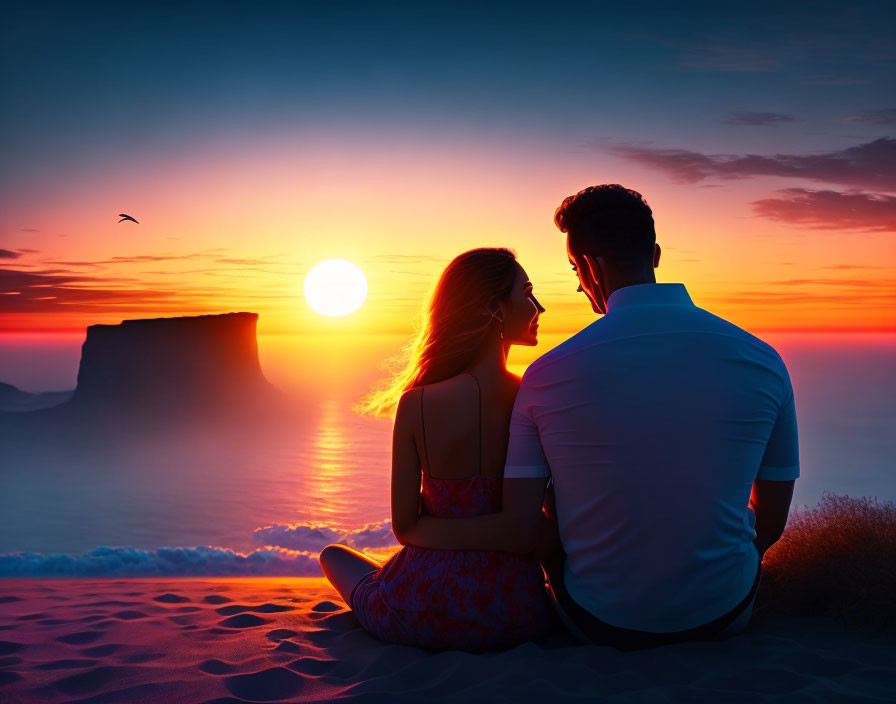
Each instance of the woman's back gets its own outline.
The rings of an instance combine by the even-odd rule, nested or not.
[[[407,545],[380,569],[360,581],[351,599],[356,614],[366,629],[385,640],[438,649],[451,648],[474,650],[504,647],[542,635],[549,624],[550,608],[545,595],[543,573],[533,557],[493,551],[452,551],[431,549]],[[497,512],[501,507],[501,489],[510,413],[516,388],[507,379],[484,398],[477,378],[463,373],[448,380],[416,389],[420,420],[414,434],[420,460],[422,511],[441,517],[465,517]],[[486,404],[486,399],[493,399],[493,408]]]
[[[461,479],[477,476],[501,479],[506,455],[510,415],[520,380],[508,374],[505,378],[487,379],[483,385],[473,374],[464,372],[448,379],[415,389],[420,411],[414,433],[423,475],[440,479]]]

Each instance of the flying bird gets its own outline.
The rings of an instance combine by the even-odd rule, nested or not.
[[[140,223],[136,220],[136,219],[129,215],[121,213],[119,215],[122,219],[118,221],[119,223],[128,220],[132,221],[138,224]]]

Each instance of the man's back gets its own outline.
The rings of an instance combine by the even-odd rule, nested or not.
[[[734,607],[750,591],[759,558],[753,544],[754,514],[747,508],[754,479],[791,480],[798,476],[798,454],[792,389],[785,365],[773,348],[741,329],[693,305],[683,284],[641,284],[616,290],[608,300],[608,314],[536,361],[526,372],[514,410],[505,476],[537,476],[549,467],[553,477],[561,539],[567,555],[565,581],[572,598],[604,622],[624,628],[660,632],[684,630],[715,619]]]

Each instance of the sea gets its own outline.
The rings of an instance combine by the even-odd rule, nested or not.
[[[288,560],[294,553],[316,553],[325,542],[340,540],[360,547],[379,548],[391,542],[388,521],[391,421],[359,416],[351,407],[383,372],[373,359],[346,358],[348,384],[302,384],[314,369],[297,370],[282,346],[268,354],[260,341],[262,366],[269,379],[300,399],[302,411],[256,433],[187,432],[171,437],[94,445],[63,456],[53,450],[51,438],[30,457],[0,457],[0,574],[53,574],[60,564],[92,574],[121,569],[122,561],[157,561],[162,550],[180,550],[179,558],[166,551],[165,560],[182,559],[185,575],[211,555],[231,562],[260,551],[275,549]],[[795,394],[800,438],[801,476],[796,484],[793,506],[798,510],[814,507],[825,492],[888,501],[896,500],[896,334],[770,334],[760,336],[779,351],[790,372]],[[37,337],[14,340],[0,336],[0,380],[33,392],[73,388],[77,366],[77,344],[48,349]]]

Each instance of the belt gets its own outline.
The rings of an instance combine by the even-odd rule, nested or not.
[[[714,637],[734,621],[750,604],[758,589],[762,572],[760,561],[752,587],[746,597],[727,613],[710,622],[682,631],[666,633],[659,633],[621,628],[603,622],[578,604],[567,591],[562,579],[565,554],[561,559],[551,564],[549,569],[544,568],[547,579],[549,592],[578,628],[595,644],[608,645],[621,650],[631,650],[654,647],[689,640],[700,640]]]

